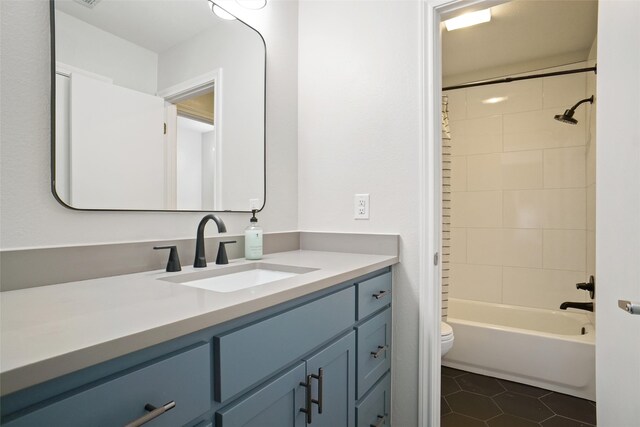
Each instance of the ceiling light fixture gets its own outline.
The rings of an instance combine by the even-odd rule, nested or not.
[[[236,0],[236,3],[243,7],[247,9],[256,10],[257,10],[261,9],[265,7],[267,3],[267,0]]]
[[[479,11],[467,13],[451,19],[444,21],[446,27],[448,31],[452,31],[458,29],[467,27],[491,21],[491,14],[490,9],[485,9]]]
[[[213,13],[220,18],[226,20],[236,20],[236,17],[232,15],[223,9],[219,6],[215,4],[210,0],[209,2]]]

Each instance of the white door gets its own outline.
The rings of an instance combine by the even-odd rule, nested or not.
[[[164,113],[164,99],[102,81],[77,73],[71,73],[70,106],[71,111],[70,134],[70,198],[72,206],[84,209],[164,209],[165,204],[164,183],[165,178],[163,133]]]
[[[596,372],[598,427],[640,427],[640,315],[631,315],[618,307],[618,299],[640,302],[640,1],[600,0],[599,5],[597,123],[596,269],[597,274],[596,311]]]

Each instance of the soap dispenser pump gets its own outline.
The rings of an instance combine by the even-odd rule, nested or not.
[[[248,260],[258,260],[262,258],[263,252],[263,230],[258,224],[258,220],[256,217],[256,210],[252,210],[252,215],[249,226],[245,227],[245,258]]]

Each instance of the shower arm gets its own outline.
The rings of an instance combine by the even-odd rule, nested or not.
[[[571,111],[575,111],[578,106],[584,103],[588,102],[592,104],[594,101],[594,96],[592,95],[591,97],[584,99],[575,104],[574,106],[570,108]]]

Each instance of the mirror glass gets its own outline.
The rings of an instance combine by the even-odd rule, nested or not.
[[[54,194],[63,204],[75,209],[104,210],[131,210],[246,211],[263,207],[265,186],[265,44],[259,33],[239,20],[223,20],[212,13],[208,0],[56,0],[52,5],[55,46],[53,71],[55,75],[55,135],[52,152],[54,157],[52,174]]]

